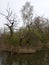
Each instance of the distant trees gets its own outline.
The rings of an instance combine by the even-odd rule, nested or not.
[[[39,29],[40,27],[41,29],[43,21],[40,16],[34,18],[34,23],[35,27]]]
[[[34,20],[33,17],[33,6],[31,6],[29,2],[26,2],[26,3],[23,7],[21,11],[22,15],[22,19],[25,27],[22,31],[24,33],[21,33],[21,35],[20,40],[22,44],[26,43],[26,45],[29,44],[29,45],[33,45],[38,46],[38,42],[40,46],[42,43],[46,43],[46,35],[45,37],[46,33],[47,32],[43,32],[46,30],[44,29],[46,25],[47,26],[48,19],[47,19],[43,17],[38,16],[34,17]],[[36,42],[36,40],[37,40],[37,41]]]
[[[21,27],[18,31],[14,32],[16,25],[17,27],[17,21],[18,23],[16,14],[14,14],[10,8],[6,10],[7,14],[1,13],[0,11],[0,14],[4,16],[7,21],[8,22],[4,24],[8,27],[8,30],[10,31],[10,39],[11,37],[10,41],[9,38],[7,41],[7,38],[9,35],[6,36],[6,34],[5,32],[4,38],[6,39],[7,43],[9,42],[10,43],[14,43],[21,46],[26,46],[37,47],[41,45],[41,46],[47,43],[49,43],[49,23],[48,25],[49,20],[45,18],[40,16],[35,16],[33,19],[33,6],[29,4],[31,3],[27,2],[26,3],[21,10],[22,17],[23,25],[24,23],[23,27]]]

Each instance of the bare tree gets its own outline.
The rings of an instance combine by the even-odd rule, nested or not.
[[[5,25],[9,28],[10,32],[10,37],[12,37],[14,30],[15,24],[17,24],[17,18],[16,14],[14,14],[10,8],[6,10],[7,14],[5,16],[5,14],[0,12],[0,14],[4,16],[6,18],[7,22]]]
[[[32,14],[33,10],[33,6],[31,6],[29,2],[26,2],[26,3],[23,7],[21,11],[22,12],[22,16],[23,22],[25,26],[28,25],[32,22],[33,12]]]
[[[40,28],[46,27],[48,23],[48,19],[38,16],[34,18],[34,25],[37,26],[35,27],[39,29]]]

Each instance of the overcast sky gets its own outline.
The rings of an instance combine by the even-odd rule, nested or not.
[[[27,1],[31,3],[32,6],[33,4],[34,10],[35,15],[38,15],[43,16],[47,18],[49,18],[49,0],[0,0],[0,11],[5,13],[7,11],[5,11],[7,7],[9,7],[17,14],[20,19],[21,15],[21,9],[22,7]],[[6,21],[3,16],[0,15],[0,27],[4,27],[3,26]],[[21,23],[20,24],[21,26]]]

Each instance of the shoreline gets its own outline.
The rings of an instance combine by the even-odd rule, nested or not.
[[[37,50],[30,48],[22,48],[10,49],[6,49],[8,48],[4,49],[2,49],[4,48],[0,49],[0,52],[6,52],[14,54],[29,54],[36,53]]]
[[[40,50],[41,50],[42,47],[36,47],[32,48],[34,47],[29,47],[17,46],[12,45],[8,44],[0,44],[0,52],[7,52],[13,54],[30,54],[35,53]]]

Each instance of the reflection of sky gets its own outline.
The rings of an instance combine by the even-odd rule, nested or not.
[[[10,8],[14,10],[12,11],[16,11],[14,12],[19,16],[17,17],[21,18],[21,12],[20,11],[22,7],[25,3],[25,2],[29,1],[34,7],[34,11],[36,15],[44,16],[49,18],[49,0],[0,0],[0,11],[4,13],[5,13],[5,9],[7,8],[8,4]],[[0,28],[2,26],[3,28],[3,24],[5,23],[5,21],[4,17],[0,15]],[[21,19],[20,18],[20,20],[21,20]],[[21,26],[21,23],[20,24]]]

